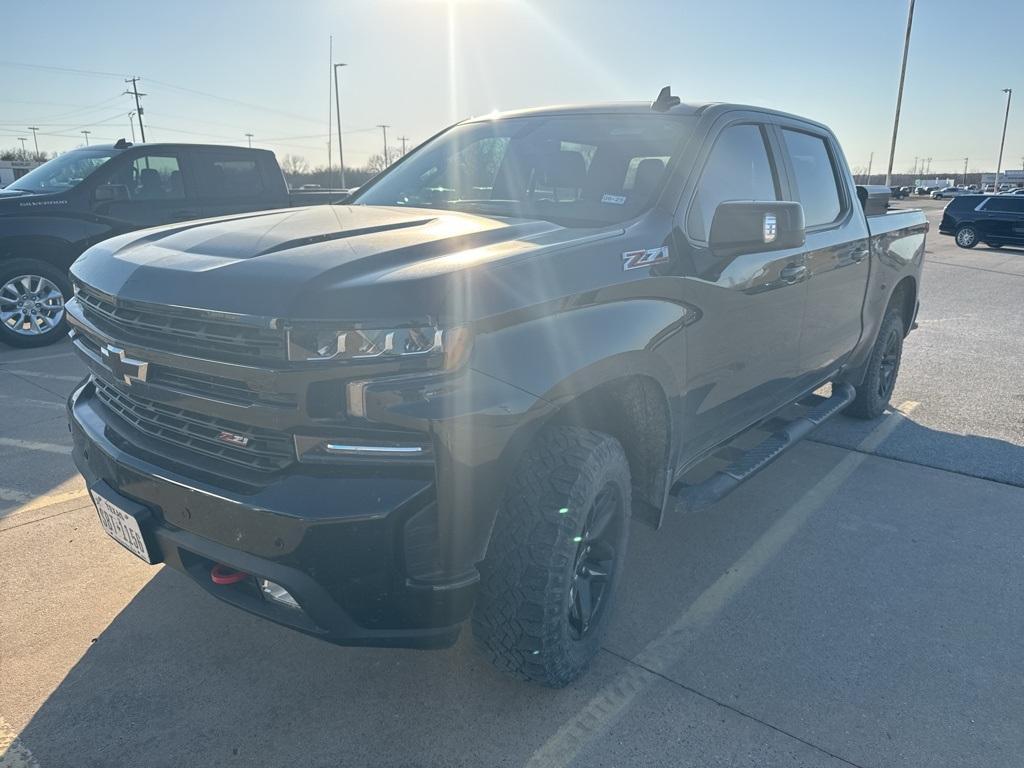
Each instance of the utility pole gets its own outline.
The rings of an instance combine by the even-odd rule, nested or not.
[[[968,164],[968,157],[965,157],[964,160],[963,183],[966,187],[967,182]]]
[[[867,177],[865,183],[870,185],[871,181],[871,171],[873,160],[873,152],[871,152],[869,157],[869,161],[867,171]]]
[[[88,137],[91,132],[90,130],[81,130],[83,131],[79,131],[84,135],[85,139],[85,142],[86,146],[89,146],[89,141]]]
[[[916,180],[917,174],[918,176],[918,158],[916,155],[914,159],[913,173]]]
[[[142,143],[146,143],[143,115],[144,111],[140,103],[140,97],[148,95],[137,91],[137,81],[141,78],[133,77],[125,80],[126,83],[130,82],[133,89],[124,91],[124,94],[133,95],[135,100]]]
[[[133,145],[136,141],[134,120],[134,117],[136,113],[133,111],[129,111],[128,116],[130,121],[132,140]]]
[[[38,155],[39,151],[37,137],[37,132],[40,128],[33,126],[29,126],[28,130],[32,131],[34,144],[36,155]]]
[[[932,157],[928,157],[927,160],[927,164],[925,173],[930,175],[930,166],[932,161]]]
[[[246,138],[247,137],[248,142],[248,146],[251,150],[252,143],[251,145],[251,140],[254,135],[253,133],[245,133]]]
[[[404,136],[399,137],[399,139],[402,143],[402,155],[404,156],[407,151],[407,147],[406,142],[408,141],[408,137]]]
[[[383,132],[384,148],[384,157],[385,167],[389,166],[390,164],[389,154],[387,140],[387,129],[392,126],[383,124],[376,126],[381,128]]]
[[[18,137],[18,139],[22,145],[22,154],[23,158],[27,158],[27,154],[26,143],[27,139],[23,137]]]
[[[994,189],[995,193],[999,191],[999,178],[1001,171],[1001,165],[1005,142],[1006,131],[1008,122],[1008,117],[1012,95],[1012,89],[1006,88],[1002,91],[1007,94],[1003,129],[997,165]]]
[[[891,187],[891,181],[898,131],[899,120],[905,79],[906,68],[915,4],[915,0],[909,0],[909,6],[899,85],[890,152],[886,180],[886,185]]]
[[[338,69],[346,66],[346,63],[335,63],[333,67],[334,81],[335,101],[337,120],[339,159],[341,179],[341,186],[343,189],[347,188],[346,184],[344,160],[343,157],[342,130],[338,76]]]

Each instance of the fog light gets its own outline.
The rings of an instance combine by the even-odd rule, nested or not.
[[[289,592],[280,585],[267,579],[260,579],[260,588],[263,595],[266,600],[286,606],[290,608],[300,609],[299,604]]]

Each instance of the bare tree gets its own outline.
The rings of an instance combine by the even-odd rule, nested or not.
[[[310,168],[309,164],[305,158],[301,156],[290,154],[286,154],[281,161],[281,168],[285,175],[292,176],[306,174],[310,172]]]

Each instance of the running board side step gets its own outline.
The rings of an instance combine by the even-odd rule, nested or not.
[[[763,469],[828,419],[840,412],[855,399],[856,392],[852,384],[836,383],[833,387],[831,396],[822,400],[806,414],[791,421],[754,447],[744,452],[739,459],[724,469],[718,471],[705,481],[690,486],[678,481],[671,492],[684,506],[687,511],[694,511],[706,508],[721,499],[745,481]]]

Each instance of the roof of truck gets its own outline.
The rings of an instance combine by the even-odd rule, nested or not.
[[[810,118],[764,107],[734,103],[716,102],[684,102],[663,111],[653,110],[651,101],[630,101],[628,102],[616,102],[560,105],[490,113],[470,118],[464,122],[480,122],[495,119],[542,115],[597,114],[671,115],[690,116],[699,115],[706,111],[713,109],[717,112],[740,111],[750,111],[798,120],[827,129],[827,127]]]

